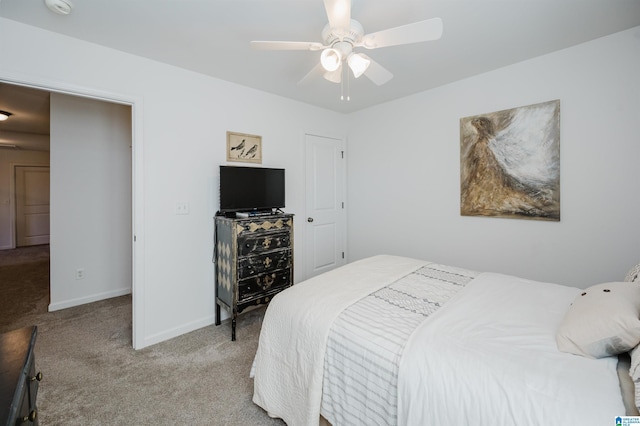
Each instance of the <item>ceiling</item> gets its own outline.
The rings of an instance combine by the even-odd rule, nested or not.
[[[6,147],[15,146],[24,150],[49,151],[50,115],[50,92],[31,88],[0,83],[0,110],[12,113],[8,120],[0,122],[0,149],[16,149]]]
[[[435,17],[443,18],[444,30],[441,40],[365,51],[370,57],[393,73],[394,79],[379,87],[365,77],[350,80],[343,90],[351,96],[349,101],[340,101],[341,85],[329,82],[320,77],[304,85],[297,84],[319,61],[320,51],[258,51],[250,48],[249,41],[256,40],[298,41],[319,42],[327,17],[322,0],[163,0],[143,1],[121,0],[72,0],[75,7],[69,16],[58,15],[47,9],[43,0],[0,0],[0,16],[6,18],[278,95],[339,112],[348,113],[436,87],[640,25],[640,0],[352,0],[351,16],[362,24],[365,34]],[[0,109],[12,110],[12,95],[19,95],[25,92],[0,87]],[[0,125],[6,129],[9,120]]]

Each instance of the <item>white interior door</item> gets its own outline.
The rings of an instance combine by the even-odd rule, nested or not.
[[[43,166],[15,166],[16,231],[16,247],[44,244],[48,244],[50,231],[49,210],[50,186],[49,167]]]
[[[305,277],[309,278],[345,264],[346,227],[345,200],[345,165],[343,140],[307,134],[305,138],[306,168],[305,172],[306,182]]]

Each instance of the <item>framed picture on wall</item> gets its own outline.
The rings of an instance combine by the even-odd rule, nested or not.
[[[554,221],[560,221],[560,100],[552,101],[467,117],[460,119],[461,175],[461,216],[485,216]]]
[[[261,136],[233,132],[227,131],[227,161],[232,162],[245,162],[262,164],[262,140]]]

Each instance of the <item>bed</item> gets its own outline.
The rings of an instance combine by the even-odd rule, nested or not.
[[[618,296],[618,288],[586,290],[493,273],[483,273],[406,257],[380,255],[354,262],[296,285],[277,295],[266,310],[251,376],[255,379],[253,401],[271,416],[283,419],[289,425],[318,425],[320,421],[336,425],[435,425],[439,424],[518,425],[568,424],[595,425],[613,424],[615,417],[635,414],[634,379],[640,384],[640,355],[631,351],[640,342],[640,297],[634,298],[640,287],[620,284],[623,298],[631,314],[628,324],[613,317],[614,327],[633,329],[629,336],[617,334],[614,345],[601,343],[598,347],[581,345],[584,335],[602,332],[602,318],[593,318],[593,325],[578,316],[579,311],[605,309],[602,317],[611,317],[611,305],[626,315],[626,311],[595,298]],[[617,354],[630,354],[626,364],[619,363]],[[637,366],[636,378],[629,373]]]

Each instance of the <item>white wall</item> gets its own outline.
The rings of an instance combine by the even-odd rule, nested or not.
[[[599,282],[621,280],[629,268],[640,261],[640,226],[638,222],[640,207],[640,141],[637,134],[640,114],[640,27],[626,31],[350,115],[351,125],[348,146],[349,194],[349,256],[352,260],[379,253],[399,254],[486,271],[510,273],[533,279],[583,287]],[[460,153],[459,118],[541,102],[555,99],[561,100],[561,222],[556,222],[460,216]]]
[[[14,165],[49,165],[49,152],[41,151],[27,151],[11,149],[0,149],[0,250],[14,248],[15,244],[13,237],[14,232],[11,219],[12,213],[15,209],[12,190],[13,180],[12,174]],[[8,139],[6,143],[11,143]]]
[[[51,181],[50,297],[49,310],[56,310],[130,293],[132,286],[131,167],[131,107],[52,92],[51,97],[50,141],[51,157]],[[78,279],[75,272],[82,269],[83,279]]]
[[[304,197],[303,149],[304,131],[346,138],[348,119],[343,115],[91,44],[0,18],[0,38],[5,41],[0,62],[0,79],[28,82],[119,99],[132,99],[134,103],[134,186],[144,188],[134,208],[139,216],[134,224],[138,239],[135,250],[136,280],[134,284],[134,335],[137,347],[143,347],[213,323],[214,297],[212,251],[213,217],[218,207],[217,167],[225,162],[226,130],[261,135],[263,143],[263,165],[287,168],[287,211],[295,214],[296,279],[300,278],[302,256]],[[190,215],[175,215],[176,202],[189,202]]]

